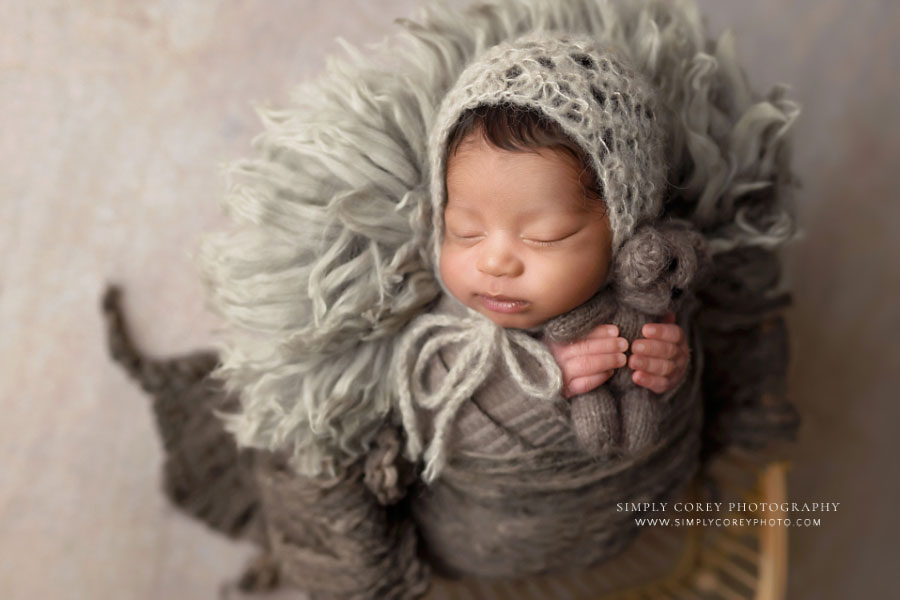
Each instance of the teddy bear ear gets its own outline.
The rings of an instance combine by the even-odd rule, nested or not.
[[[657,252],[662,251],[665,247],[665,240],[661,231],[655,226],[649,224],[645,224],[638,227],[629,239],[624,244],[617,255],[617,261],[630,261],[641,256],[646,256],[651,252]]]
[[[615,262],[615,273],[617,280],[623,283],[644,284],[657,278],[659,270],[663,268],[669,259],[670,245],[662,231],[655,226],[647,224],[639,227],[632,236],[625,243],[617,254]]]

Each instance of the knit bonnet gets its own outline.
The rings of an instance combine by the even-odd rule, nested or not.
[[[554,122],[584,151],[598,180],[598,187],[606,204],[612,235],[613,256],[640,222],[657,217],[662,209],[666,172],[664,156],[664,129],[656,89],[626,61],[623,53],[612,46],[587,38],[542,32],[497,45],[486,51],[465,69],[443,100],[429,137],[433,218],[432,258],[437,266],[443,235],[443,215],[446,199],[445,171],[447,163],[447,146],[450,133],[464,111],[481,106],[505,106],[535,109]]]

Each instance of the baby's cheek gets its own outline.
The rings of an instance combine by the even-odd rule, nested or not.
[[[541,295],[552,309],[553,316],[566,312],[588,300],[599,288],[595,274],[589,271],[590,265],[581,257],[568,255],[557,257],[543,266],[541,275],[537,279],[537,284],[541,290]]]
[[[448,287],[453,279],[454,271],[452,267],[452,259],[451,254],[446,247],[446,244],[442,249],[439,264],[439,269],[440,277]]]
[[[440,275],[442,280],[449,291],[456,297],[461,300],[467,286],[467,281],[466,264],[465,257],[460,252],[445,244],[442,250],[439,266]]]
[[[609,265],[609,261],[601,254],[588,247],[568,261],[569,269],[568,277],[572,279],[572,284],[578,286],[579,292],[585,299],[592,297],[602,287],[606,280]]]

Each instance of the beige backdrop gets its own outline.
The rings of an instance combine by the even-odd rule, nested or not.
[[[169,508],[157,487],[161,455],[146,399],[106,357],[97,300],[106,279],[121,282],[139,344],[165,356],[206,345],[216,323],[207,313],[190,258],[199,233],[225,224],[217,204],[223,188],[219,164],[248,153],[250,140],[259,129],[251,102],[285,103],[289,86],[322,70],[325,55],[336,51],[335,35],[357,42],[375,41],[391,30],[393,16],[414,16],[418,1],[211,0],[131,2],[124,0],[0,0],[0,403],[0,599],[214,599],[219,583],[235,575],[253,550],[222,540]],[[900,271],[900,202],[895,192],[900,144],[896,68],[899,63],[900,4],[890,1],[810,0],[702,1],[715,32],[732,25],[752,80],[761,88],[788,81],[806,109],[796,131],[797,167],[806,184],[798,203],[807,238],[790,252],[787,269],[795,290],[791,390],[806,417],[789,486],[797,500],[841,503],[839,512],[823,515],[820,528],[791,530],[790,599],[886,598],[897,585],[897,453]]]

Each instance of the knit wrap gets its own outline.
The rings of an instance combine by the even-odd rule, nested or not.
[[[505,105],[537,110],[558,125],[587,154],[607,208],[612,235],[613,256],[639,223],[659,215],[662,208],[666,171],[664,156],[665,128],[656,89],[630,65],[623,53],[610,44],[602,44],[590,38],[541,32],[498,45],[488,50],[465,69],[442,102],[429,139],[433,217],[433,253],[438,257],[443,235],[443,210],[446,200],[445,177],[448,135],[463,111],[481,106]]]
[[[458,411],[496,368],[508,374],[517,385],[516,392],[532,398],[551,398],[559,393],[562,383],[560,370],[547,349],[536,339],[524,331],[504,329],[449,296],[444,296],[441,304],[453,308],[440,313],[426,313],[417,318],[403,335],[391,369],[392,382],[397,391],[396,403],[407,437],[407,458],[412,460],[425,459],[425,468],[421,477],[429,483],[438,476],[446,460],[445,446],[448,432]],[[431,387],[422,384],[426,369],[442,352],[451,347],[463,347],[444,378]],[[434,411],[434,438],[423,453],[423,442],[416,413],[417,409]]]
[[[507,577],[597,564],[622,552],[639,532],[634,519],[644,514],[624,507],[619,502],[664,502],[679,495],[699,465],[703,411],[700,393],[702,365],[693,364],[680,387],[656,398],[669,406],[662,423],[660,437],[652,444],[626,456],[597,458],[585,452],[577,440],[567,414],[567,402],[557,394],[537,398],[522,391],[502,361],[492,367],[483,384],[459,408],[446,438],[446,463],[434,483],[419,482],[419,488],[411,494],[411,506],[429,563],[446,575],[472,575],[490,577]],[[427,386],[438,388],[445,381],[467,346],[456,343],[431,354],[423,375]],[[440,316],[453,315],[459,308],[449,299],[444,299],[432,311]],[[683,321],[695,356],[702,356],[700,342],[687,322]],[[540,367],[523,356],[518,359],[537,373]],[[425,427],[424,437],[437,437],[441,430]],[[420,422],[428,423],[428,410],[420,406]]]

